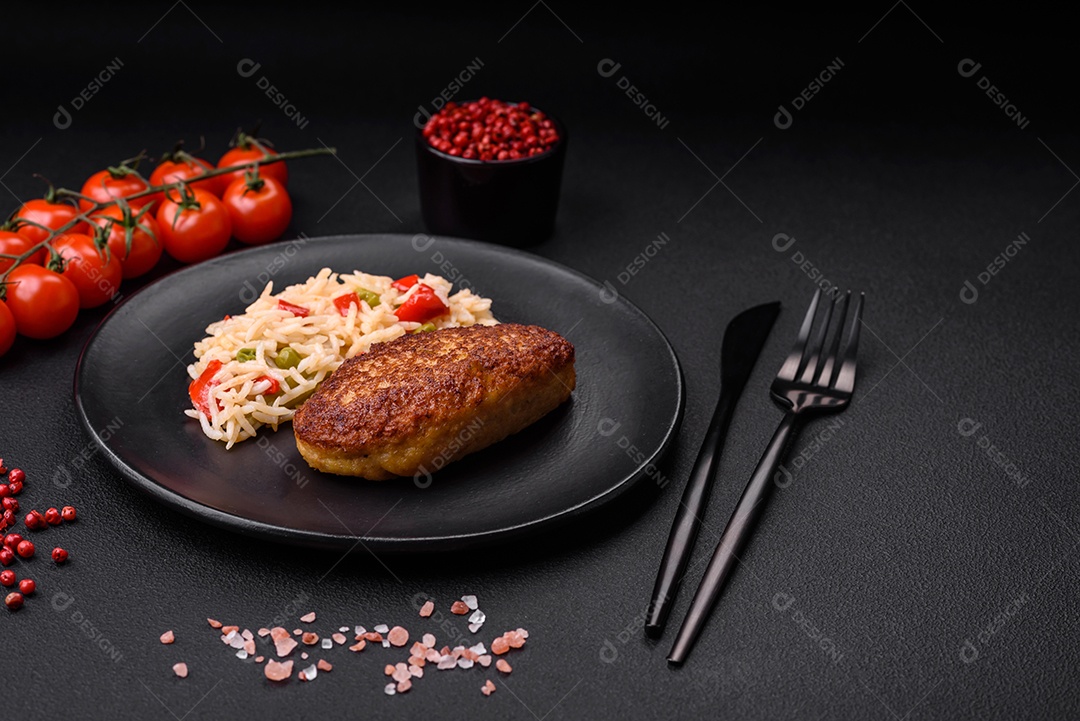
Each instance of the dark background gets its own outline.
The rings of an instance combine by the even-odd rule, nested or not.
[[[0,362],[0,456],[29,472],[24,507],[76,504],[81,521],[37,537],[40,557],[29,566],[41,590],[18,614],[0,613],[0,641],[6,660],[5,713],[13,717],[185,718],[444,714],[522,718],[660,718],[714,715],[754,718],[1061,718],[1077,714],[1077,542],[1076,441],[1077,195],[1073,36],[1064,17],[981,8],[945,16],[931,6],[871,4],[847,14],[658,5],[588,13],[557,3],[414,7],[383,11],[162,2],[68,9],[39,3],[5,9],[0,201],[7,211],[43,190],[34,172],[76,189],[90,173],[139,151],[164,152],[181,136],[216,160],[236,127],[257,121],[281,149],[335,145],[340,156],[292,162],[293,235],[421,231],[411,139],[412,117],[477,56],[485,65],[459,95],[523,98],[562,117],[571,134],[557,234],[532,250],[612,284],[655,319],[679,353],[689,391],[682,434],[662,470],[673,482],[659,494],[647,490],[558,534],[462,557],[373,559],[360,549],[348,557],[268,545],[199,524],[142,497],[95,455],[63,490],[50,480],[88,445],[72,408],[71,381],[79,351],[105,310],[86,312],[63,338],[43,343],[21,339]],[[771,503],[689,664],[675,671],[664,662],[674,630],[659,642],[645,640],[639,628],[664,539],[718,391],[717,352],[726,320],[749,305],[779,298],[785,306],[737,413],[689,582],[693,585],[779,415],[766,393],[815,285],[791,257],[797,251],[830,281],[869,294],[856,398],[836,432],[812,448],[823,425],[810,426],[800,443],[811,458]],[[420,632],[411,601],[418,592],[448,600],[468,591],[479,595],[491,630],[526,626],[532,634],[511,675],[430,672],[408,695],[385,698],[380,659],[347,657],[313,684],[271,688],[258,667],[235,660],[204,624],[207,615],[254,629],[280,615],[317,610],[321,618],[400,621]],[[782,131],[772,117],[837,56],[845,65]],[[123,68],[60,131],[51,118],[116,57]],[[985,74],[1031,121],[1019,129],[975,84]],[[616,86],[627,76],[671,122],[660,130]],[[255,85],[264,74],[309,122],[299,129]],[[617,276],[662,231],[672,240],[624,285]],[[984,286],[976,278],[1023,231],[1032,239]],[[69,567],[56,569],[45,557],[55,538],[73,552]],[[975,77],[961,78],[956,65],[967,57],[983,64]],[[262,64],[251,79],[235,72],[244,57]],[[606,57],[623,64],[611,79],[596,72]],[[959,299],[966,279],[981,291],[973,305]],[[486,675],[501,687],[490,699],[477,692]],[[772,246],[778,232],[797,239],[784,253]],[[178,659],[193,669],[182,682],[169,669]],[[167,648],[156,637],[171,627],[180,640]],[[674,611],[679,619],[691,596],[685,588]],[[54,611],[57,592],[71,605]]]

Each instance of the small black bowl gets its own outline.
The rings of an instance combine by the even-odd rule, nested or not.
[[[449,155],[431,146],[420,130],[416,135],[417,160],[422,217],[427,228],[433,234],[465,237],[512,246],[525,246],[547,239],[554,231],[567,139],[565,127],[549,114],[545,113],[557,130],[559,138],[546,152],[523,159],[502,161],[482,161]]]

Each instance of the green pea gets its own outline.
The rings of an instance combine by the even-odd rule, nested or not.
[[[255,348],[242,348],[237,353],[236,360],[240,362],[247,362],[255,360],[257,355]]]
[[[356,292],[360,298],[368,303],[369,307],[374,308],[380,305],[381,302],[380,297],[377,293],[364,289],[358,289]]]
[[[414,334],[431,332],[436,330],[436,326],[432,323],[428,322],[423,324],[412,332]]]
[[[299,365],[303,357],[297,351],[290,347],[285,347],[279,351],[275,359],[275,363],[279,368],[284,369],[293,368]]]

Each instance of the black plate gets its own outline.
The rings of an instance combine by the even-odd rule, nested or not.
[[[130,297],[110,313],[85,346],[75,375],[75,401],[81,420],[110,461],[136,486],[181,511],[243,533],[304,545],[350,547],[360,538],[372,550],[401,551],[453,550],[507,538],[603,504],[650,474],[675,433],[683,406],[683,384],[676,356],[661,332],[640,310],[575,271],[522,251],[465,240],[402,235],[368,235],[299,240],[238,252],[173,273]],[[229,450],[203,435],[197,422],[182,415],[188,406],[186,365],[193,362],[192,346],[210,322],[243,310],[271,278],[276,291],[302,281],[327,266],[344,273],[356,269],[395,277],[432,271],[493,300],[493,311],[499,320],[535,324],[560,332],[575,344],[578,384],[570,402],[521,433],[452,464],[428,479],[405,478],[380,482],[324,474],[309,467],[296,449],[290,424],[275,433],[268,429]]]

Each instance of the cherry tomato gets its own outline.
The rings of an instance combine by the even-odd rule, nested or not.
[[[149,182],[151,186],[158,186],[173,182],[184,181],[214,169],[213,165],[206,161],[190,155],[184,154],[165,160],[156,167],[150,177]],[[190,185],[209,191],[216,196],[221,197],[228,183],[222,179],[226,176],[216,176],[196,181]]]
[[[250,180],[244,178],[231,182],[222,198],[231,218],[233,235],[240,242],[253,245],[263,244],[279,238],[287,228],[292,216],[291,200],[283,184],[271,177],[260,177]]]
[[[22,235],[11,231],[0,230],[0,254],[20,255],[30,249],[35,244]],[[25,261],[41,265],[44,261],[46,251],[42,249]],[[13,260],[0,258],[0,274],[15,264]]]
[[[265,145],[266,154],[249,139],[241,139],[239,144],[225,153],[217,164],[218,169],[230,167],[255,160],[264,160],[267,154],[272,156],[278,153]],[[273,178],[287,187],[288,172],[284,161],[264,165],[260,164],[259,169],[260,176],[264,178]],[[243,179],[248,168],[243,167],[238,170],[221,176],[225,181],[226,188],[238,179]]]
[[[139,214],[125,213],[123,209],[117,205],[112,205],[94,214],[91,218],[97,225],[108,228],[107,243],[110,250],[121,261],[123,278],[127,279],[141,276],[150,270],[158,263],[163,251],[159,226],[150,211]],[[129,228],[131,241],[129,249],[127,242]]]
[[[212,194],[199,188],[189,188],[185,197],[175,190],[170,190],[157,213],[157,218],[165,251],[174,258],[185,263],[201,262],[217,255],[227,246],[231,233],[231,223],[228,211],[222,201]]]
[[[76,286],[82,308],[91,308],[99,306],[111,300],[118,290],[122,277],[122,265],[119,257],[105,248],[99,248],[92,237],[81,234],[65,234],[58,237],[52,244],[66,264],[62,274]]]
[[[19,219],[33,222],[55,231],[69,222],[75,220],[79,212],[72,204],[53,202],[46,199],[32,199],[24,203],[15,214],[16,223]],[[35,244],[44,240],[48,237],[48,232],[34,225],[24,224],[18,224],[17,232]],[[87,232],[88,228],[85,222],[80,221],[70,228],[68,232],[81,233]],[[40,262],[44,263],[44,252]]]
[[[114,198],[121,197],[127,198],[148,188],[146,181],[133,171],[117,172],[111,169],[106,169],[93,174],[83,185],[81,192],[99,203],[111,203]],[[147,195],[128,201],[132,208],[137,209],[158,199],[155,195]],[[79,204],[81,209],[85,211],[91,209],[92,205],[88,200],[80,199]]]
[[[14,318],[11,312],[3,301],[0,301],[0,356],[3,356],[13,345],[16,333],[16,326]],[[4,525],[0,522],[0,526]]]
[[[394,311],[399,321],[424,323],[448,312],[449,308],[430,286],[420,283],[413,295]]]
[[[42,266],[22,264],[11,271],[7,277],[6,292],[7,306],[15,320],[16,328],[19,334],[36,339],[47,339],[55,337],[69,329],[76,319],[79,309],[79,293],[71,280]]]

